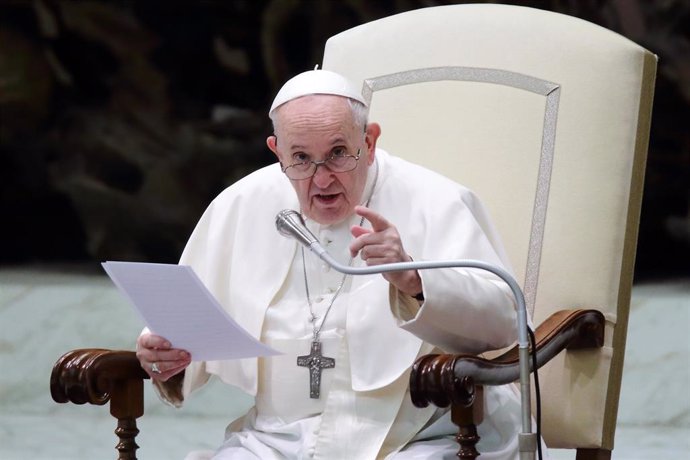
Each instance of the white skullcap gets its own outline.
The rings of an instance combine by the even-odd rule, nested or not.
[[[269,115],[277,108],[283,104],[294,99],[308,95],[321,94],[326,94],[346,97],[360,102],[366,106],[366,103],[361,94],[350,81],[339,74],[326,70],[312,70],[304,72],[293,77],[284,84],[277,94],[273,102],[269,111]]]

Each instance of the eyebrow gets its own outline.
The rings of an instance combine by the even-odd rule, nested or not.
[[[341,136],[338,136],[332,140],[330,147],[334,147],[340,144],[347,144],[345,137]],[[288,150],[294,153],[295,150],[300,151],[306,150],[306,147],[300,144],[295,144],[291,146]],[[276,145],[277,143],[277,136],[276,138]]]

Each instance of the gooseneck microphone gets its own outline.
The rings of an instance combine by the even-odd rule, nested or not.
[[[527,312],[523,293],[517,282],[508,272],[501,268],[481,261],[468,259],[452,260],[399,262],[365,267],[353,267],[339,263],[324,249],[316,237],[307,227],[302,217],[297,211],[286,209],[279,212],[276,218],[276,228],[281,235],[294,239],[308,248],[334,269],[344,274],[357,275],[377,274],[395,271],[418,270],[445,268],[476,268],[488,271],[499,277],[510,287],[517,304],[518,339],[521,395],[522,423],[522,431],[519,435],[520,459],[534,459],[537,441],[536,434],[532,433],[529,373],[530,372]]]
[[[284,209],[277,214],[275,223],[278,231],[282,236],[293,238],[302,244],[310,248],[310,250],[312,245],[316,245],[321,246],[318,240],[306,226],[302,217],[296,210]]]
[[[309,249],[338,271],[345,273],[342,269],[349,269],[351,267],[340,264],[325,250],[316,237],[307,227],[300,213],[294,210],[284,209],[277,214],[275,223],[278,231],[283,236],[294,239]],[[380,272],[371,272],[375,274]]]

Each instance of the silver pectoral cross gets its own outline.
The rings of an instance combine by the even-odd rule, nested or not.
[[[335,367],[335,359],[322,356],[321,349],[321,342],[313,341],[311,344],[311,351],[309,355],[297,356],[297,365],[303,367],[308,367],[310,375],[310,398],[317,399],[320,397],[320,386],[322,369],[333,368]]]

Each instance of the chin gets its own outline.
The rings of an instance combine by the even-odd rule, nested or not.
[[[352,213],[345,210],[337,209],[332,210],[324,209],[326,210],[318,210],[309,213],[308,217],[322,225],[332,225],[337,224],[343,221],[349,217]]]

